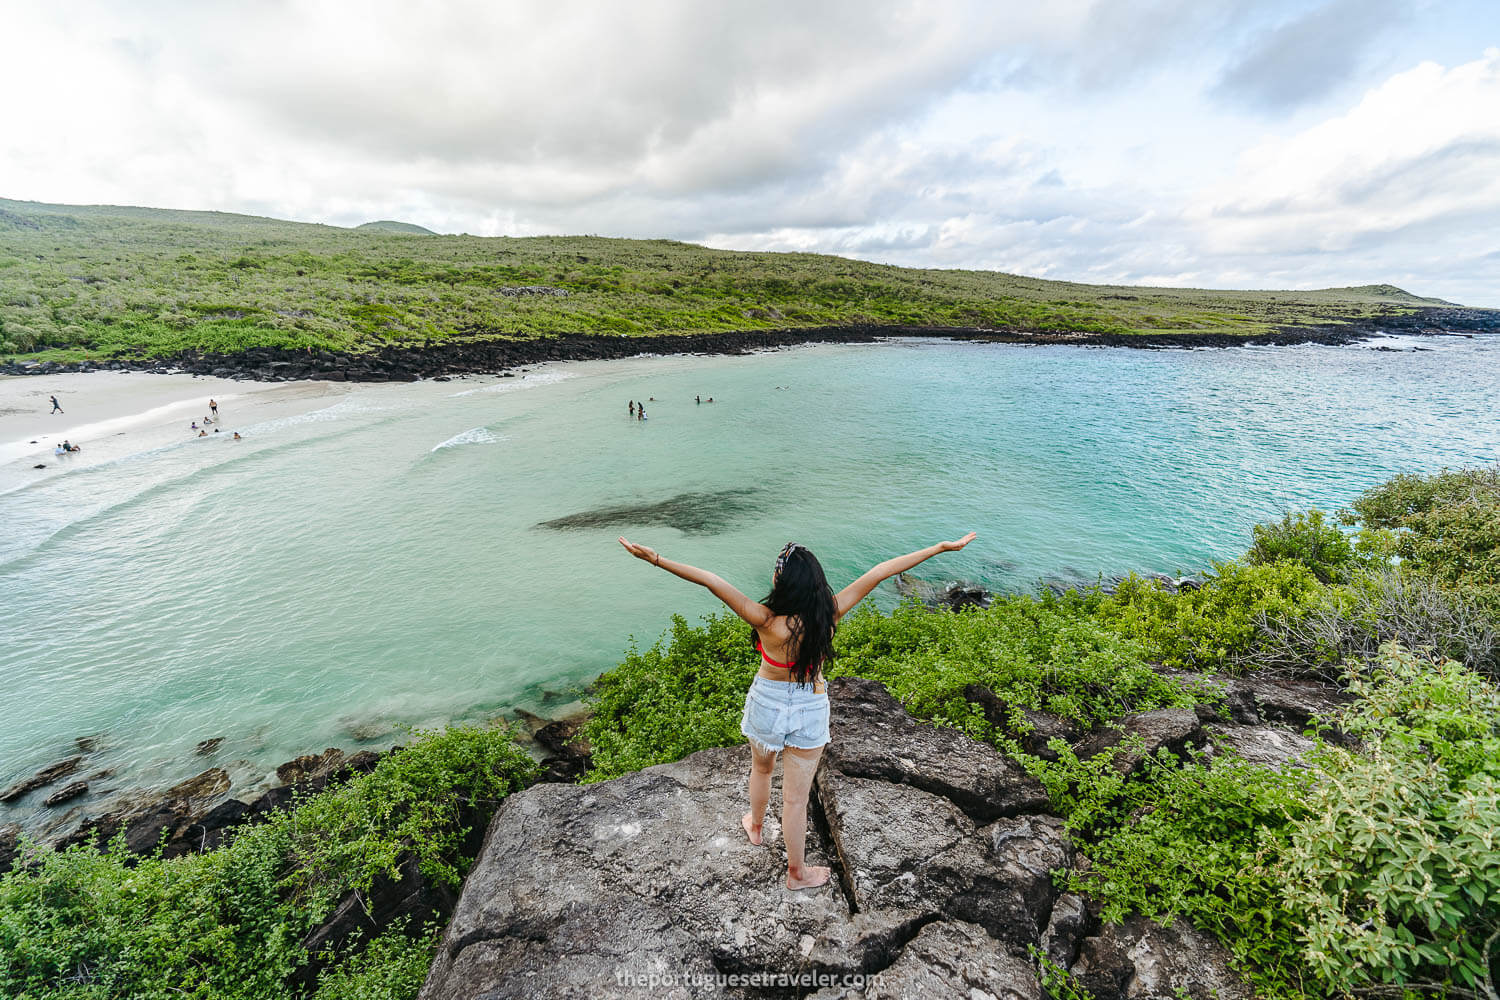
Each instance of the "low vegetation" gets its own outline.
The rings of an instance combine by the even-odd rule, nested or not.
[[[254,1000],[295,994],[288,979],[311,960],[301,942],[349,891],[368,892],[376,876],[393,875],[402,859],[414,855],[427,877],[456,889],[471,858],[461,848],[476,815],[488,815],[496,803],[533,780],[535,766],[506,729],[457,728],[420,736],[412,745],[385,757],[373,772],[272,815],[270,821],[243,829],[226,848],[174,859],[134,858],[120,847],[106,852],[86,845],[59,852],[44,851],[0,879],[0,995],[14,1000],[197,997]],[[397,927],[359,949],[360,941],[325,957],[332,965],[321,977],[316,1000],[370,1000],[414,996],[431,960],[436,928]]]
[[[97,206],[65,206],[0,200],[0,356],[70,360],[169,355],[185,349],[228,354],[257,346],[350,350],[477,337],[523,339],[562,333],[628,336],[864,324],[1003,329],[1048,333],[1260,335],[1284,326],[1336,324],[1404,315],[1423,305],[1444,305],[1386,285],[1299,292],[1224,291],[1083,285],[991,272],[900,268],[817,254],[731,252],[676,242],[574,237],[492,238],[427,235],[417,227],[387,221],[350,229],[225,214]]]
[[[1001,597],[988,609],[859,611],[840,626],[831,673],[878,678],[916,715],[963,730],[1013,756],[1039,779],[1093,865],[1060,877],[1101,904],[1106,920],[1140,912],[1160,920],[1185,919],[1223,941],[1262,997],[1295,1000],[1329,997],[1492,997],[1500,959],[1500,696],[1494,671],[1495,581],[1488,568],[1500,542],[1495,468],[1400,477],[1365,494],[1336,520],[1308,511],[1256,529],[1244,559],[1216,566],[1196,591],[1130,579],[1116,591]],[[304,801],[205,855],[127,863],[122,854],[83,848],[42,855],[0,879],[0,994],[19,998],[250,997],[296,995],[286,984],[309,960],[300,943],[339,899],[414,856],[429,877],[455,887],[471,859],[473,819],[534,778],[534,767],[504,730],[457,729],[421,738],[362,779]],[[737,741],[743,693],[758,664],[746,625],[720,614],[695,627],[680,618],[653,647],[632,650],[595,684],[591,739],[594,781]],[[1223,753],[1159,753],[1126,776],[1113,766],[1114,755],[1139,750],[1131,740],[1086,760],[1055,739],[1046,758],[1030,751],[1028,711],[1048,712],[1089,728],[1135,710],[1216,703],[1225,674],[1264,670],[1336,680],[1355,697],[1344,710],[1309,727],[1315,746],[1302,767],[1276,770]],[[412,1000],[428,968],[438,928],[401,926],[331,954],[312,994],[321,1000]],[[990,690],[1011,715],[993,719],[972,698],[975,684]],[[1061,969],[1043,969],[1054,997],[1081,996]]]

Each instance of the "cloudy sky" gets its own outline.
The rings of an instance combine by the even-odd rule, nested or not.
[[[667,237],[732,248],[821,251],[904,265],[985,268],[1080,281],[1235,287],[1307,287],[1384,282],[1472,304],[1500,306],[1500,0],[850,0],[632,0],[473,0],[469,2],[111,2],[6,0],[0,82],[0,198],[235,211],[344,225],[391,217],[446,232]]]

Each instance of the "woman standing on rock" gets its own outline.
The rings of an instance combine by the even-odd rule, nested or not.
[[[828,584],[819,561],[806,547],[788,542],[776,560],[770,594],[758,604],[717,575],[691,565],[664,559],[654,549],[619,538],[620,543],[633,555],[690,582],[704,586],[753,628],[762,663],[747,698],[740,728],[751,744],[752,761],[749,785],[750,809],[741,820],[751,844],[759,845],[777,753],[784,751],[782,825],[788,860],[787,888],[798,889],[820,886],[830,878],[828,867],[805,865],[808,793],[823,749],[829,740],[829,704],[821,668],[832,656],[832,636],[838,621],[884,580],[907,571],[939,553],[960,550],[975,538],[973,531],[959,540],[941,543],[880,563],[835,595]]]

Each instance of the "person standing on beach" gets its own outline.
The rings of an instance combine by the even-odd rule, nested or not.
[[[757,604],[718,575],[690,565],[665,559],[655,550],[619,537],[619,542],[630,554],[687,581],[705,587],[751,627],[761,663],[747,696],[740,727],[750,744],[749,808],[741,824],[750,843],[760,846],[777,754],[783,754],[782,829],[787,858],[786,887],[792,890],[817,887],[829,882],[830,868],[805,864],[808,795],[823,750],[830,740],[830,708],[821,667],[833,657],[833,635],[838,622],[884,580],[904,572],[940,553],[960,550],[975,538],[973,531],[958,540],[942,542],[878,564],[834,595],[816,558],[805,546],[788,542],[776,559],[769,595]]]
[[[210,409],[213,417],[217,418],[218,414],[218,410],[216,401],[211,398],[210,401]]]
[[[60,413],[64,412],[60,406],[60,404],[56,396],[52,395],[50,399],[53,408],[51,413]]]

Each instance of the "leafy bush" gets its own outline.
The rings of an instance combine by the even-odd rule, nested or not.
[[[1450,588],[1470,591],[1494,609],[1500,610],[1500,466],[1445,471],[1432,476],[1400,475],[1356,499],[1344,519],[1362,524],[1362,545],[1374,554],[1399,557],[1403,571],[1440,582]]]
[[[413,937],[404,926],[396,927],[373,939],[364,950],[322,975],[312,1000],[413,1000],[424,982],[436,948],[438,933],[434,931]]]
[[[389,869],[404,850],[414,850],[429,875],[452,883],[468,860],[455,853],[464,833],[463,817],[478,804],[496,801],[531,779],[535,767],[504,729],[455,729],[427,736],[382,761],[375,771],[274,815],[265,823],[241,830],[226,848],[174,859],[129,857],[118,842],[108,854],[89,846],[39,853],[35,864],[0,876],[0,995],[25,1000],[48,998],[147,998],[193,996],[253,1000],[286,995],[285,978],[308,959],[300,943],[347,890],[367,887],[376,872]],[[384,954],[411,978],[414,954],[387,941],[380,951],[330,980],[351,983],[341,996],[381,996],[372,984],[397,977],[398,970],[377,971]]]
[[[1068,890],[1086,893],[1103,904],[1103,919],[1117,923],[1135,911],[1166,922],[1180,916],[1222,940],[1265,996],[1295,994],[1299,961],[1297,935],[1299,926],[1280,898],[1280,883],[1264,859],[1284,842],[1289,824],[1307,813],[1303,798],[1312,776],[1296,769],[1280,772],[1224,754],[1210,760],[1190,753],[1186,762],[1163,750],[1143,761],[1140,772],[1127,779],[1112,764],[1117,753],[1139,751],[1139,736],[1094,757],[1082,760],[1061,741],[1053,741],[1060,758],[1055,762],[1017,754],[1042,783],[1092,865],[1066,874]]]
[[[1286,902],[1302,924],[1303,956],[1310,970],[1340,991],[1417,988],[1477,997],[1494,986],[1490,955],[1500,924],[1500,690],[1452,660],[1433,664],[1392,644],[1384,647],[1372,677],[1350,672],[1349,687],[1358,696],[1339,723],[1364,743],[1358,752],[1329,749],[1323,763],[1324,776],[1309,789],[1307,814],[1297,825],[1280,866]]]
[[[644,653],[633,647],[619,665],[596,680],[589,698],[593,714],[584,732],[593,750],[588,781],[604,780],[654,764],[677,760],[699,749],[743,742],[738,725],[745,695],[759,665],[759,656],[750,643],[750,628],[732,614],[706,616],[701,627],[690,626],[684,618],[673,616],[671,629]]]
[[[1285,561],[1262,565],[1217,562],[1201,589],[1172,592],[1155,580],[1144,580],[1132,574],[1118,586],[1115,593],[1097,603],[1100,617],[1143,645],[1146,654],[1171,667],[1204,671],[1236,669],[1251,660],[1260,634],[1256,623],[1266,620],[1294,621],[1327,599],[1313,571],[1300,563]]]
[[[1347,580],[1358,564],[1354,546],[1349,537],[1337,525],[1327,521],[1322,511],[1314,509],[1306,512],[1287,513],[1279,522],[1255,525],[1252,530],[1253,542],[1245,557],[1249,564],[1258,566],[1284,562],[1296,562],[1306,567],[1324,584]]]
[[[829,673],[879,679],[915,714],[959,728],[981,739],[994,735],[979,707],[964,698],[963,689],[971,683],[991,689],[1012,711],[1011,729],[1027,729],[1020,709],[1044,710],[1087,727],[1122,714],[1172,705],[1192,705],[1199,698],[1192,687],[1160,676],[1145,662],[1141,648],[1089,615],[1084,605],[1066,600],[1014,596],[997,598],[990,608],[936,613],[914,604],[906,604],[886,616],[864,609],[845,620],[836,634],[837,657]]]

